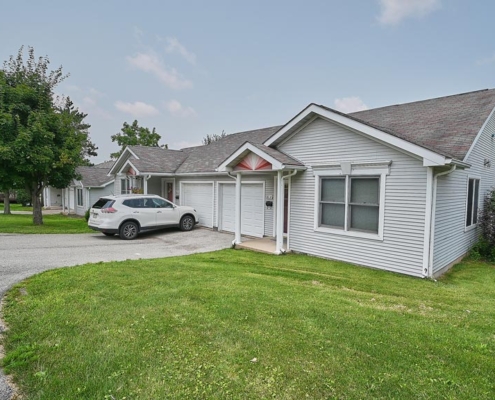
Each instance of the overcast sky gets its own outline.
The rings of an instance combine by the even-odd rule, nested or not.
[[[31,1],[15,0],[3,4],[0,28],[0,61],[16,54],[21,45],[34,46],[36,55],[47,55],[54,69],[60,65],[70,76],[58,89],[59,93],[70,96],[81,110],[87,113],[92,140],[99,148],[99,155],[93,162],[105,161],[117,147],[109,137],[119,131],[124,121],[138,120],[141,125],[156,128],[163,142],[176,149],[199,144],[206,134],[232,133],[286,123],[309,103],[314,102],[347,112],[495,87],[495,2],[491,0],[425,0],[229,1],[66,1]]]

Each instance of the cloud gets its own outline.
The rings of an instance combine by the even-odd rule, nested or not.
[[[175,100],[172,100],[164,104],[165,109],[172,115],[174,116],[183,117],[192,117],[197,115],[196,111],[191,107],[184,107],[179,101]]]
[[[354,97],[350,97],[335,99],[334,104],[334,108],[338,111],[345,113],[357,112],[358,111],[366,110],[369,108],[359,97],[355,96]]]
[[[479,65],[485,65],[495,63],[495,54],[489,57],[484,58],[477,60],[476,64]]]
[[[189,51],[174,37],[167,37],[166,39],[167,45],[165,49],[167,53],[172,53],[177,52],[182,56],[190,63],[193,65],[197,64],[196,63],[196,55],[193,53]]]
[[[134,67],[145,72],[153,74],[158,80],[170,88],[177,90],[191,88],[193,85],[191,81],[184,78],[174,69],[165,67],[155,53],[150,51],[146,53],[139,53],[132,57],[126,57],[129,64]]]
[[[95,99],[91,97],[87,96],[85,96],[82,101],[83,101],[84,104],[88,106],[95,106],[97,103]]]
[[[94,97],[103,97],[104,95],[105,94],[101,92],[94,88],[90,88],[88,91],[89,94]]]
[[[127,113],[135,117],[145,117],[158,115],[160,113],[158,109],[151,105],[138,101],[133,103],[129,103],[118,101],[114,104],[116,109],[122,112]]]
[[[383,25],[396,25],[404,19],[411,17],[422,17],[440,8],[441,4],[441,0],[379,0],[381,9],[381,13],[378,17],[378,21]]]

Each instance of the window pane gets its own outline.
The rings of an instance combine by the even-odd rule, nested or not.
[[[109,199],[104,198],[100,198],[92,207],[92,208],[99,209],[103,209],[111,207],[113,205],[114,201]]]
[[[373,204],[377,205],[379,202],[379,179],[377,178],[368,179],[364,178],[351,178],[351,203],[368,204]]]
[[[352,205],[350,207],[351,219],[350,217],[351,229],[367,231],[378,233],[379,207],[371,206],[362,206]]]
[[[473,204],[472,202],[473,198],[473,185],[474,181],[473,179],[469,179],[468,188],[467,205],[466,226],[468,226],[472,225],[472,210]]]
[[[345,178],[334,178],[330,179],[326,178],[321,180],[321,201],[330,202],[338,202],[345,203]]]
[[[479,185],[480,181],[479,180],[475,180],[474,185],[475,185],[474,190],[473,209],[473,224],[475,224],[477,223],[478,205],[479,189]]]
[[[321,204],[321,220],[320,218],[321,225],[323,225],[335,227],[344,228],[345,212],[345,206],[342,204]]]

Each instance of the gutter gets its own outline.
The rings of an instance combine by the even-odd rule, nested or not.
[[[438,177],[447,175],[455,171],[458,165],[454,164],[449,170],[438,173],[434,175],[433,180],[433,196],[432,203],[431,220],[430,229],[429,252],[429,258],[427,276],[429,278],[433,278],[433,270],[434,240],[436,212],[437,191]]]

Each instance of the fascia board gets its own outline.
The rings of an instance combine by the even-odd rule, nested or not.
[[[243,152],[250,151],[261,157],[272,164],[273,169],[276,170],[282,169],[284,165],[280,162],[262,150],[253,145],[249,143],[245,143],[219,166],[217,169],[218,172],[224,172],[231,171],[227,165],[237,159]]]
[[[140,171],[134,166],[130,160],[127,160],[120,169],[117,173],[120,174],[127,166],[131,166],[136,173],[136,175],[142,175]]]
[[[465,163],[468,158],[473,150],[490,120],[494,114],[495,112],[495,107],[494,107],[488,117],[483,124],[477,135],[463,160]]]
[[[127,146],[119,157],[115,162],[114,164],[107,175],[110,176],[113,174],[118,173],[114,171],[116,170],[121,170],[121,168],[119,169],[119,165],[121,165],[121,162],[125,162],[124,158],[128,159],[131,156],[136,157],[134,158],[139,159],[139,157],[128,147]],[[125,154],[127,153],[131,153],[129,155]]]
[[[278,131],[276,135],[269,139],[264,144],[269,146],[275,142],[287,133],[296,125],[310,114],[313,113],[329,121],[333,122],[362,134],[368,135],[372,138],[422,158],[424,166],[437,166],[446,164],[446,157],[437,153],[377,129],[347,117],[322,108],[315,104],[311,104],[286,125]]]
[[[275,142],[282,137],[303,119],[313,111],[310,110],[314,107],[318,107],[312,103],[309,105],[293,118],[286,124],[275,134],[264,142],[263,144],[269,147]]]

